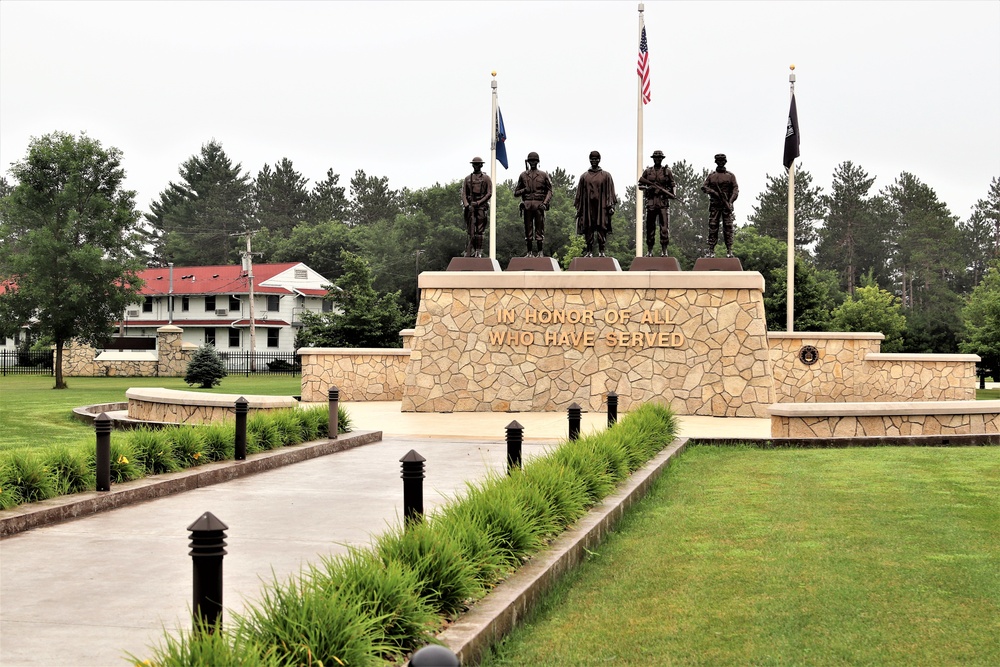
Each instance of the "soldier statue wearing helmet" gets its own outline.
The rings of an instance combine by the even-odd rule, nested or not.
[[[640,189],[644,191],[645,213],[645,232],[647,252],[645,256],[652,256],[655,243],[656,228],[658,222],[661,251],[661,256],[667,256],[667,249],[669,242],[669,201],[676,198],[674,179],[670,168],[661,164],[665,156],[661,150],[655,150],[651,156],[654,161],[654,166],[646,168],[638,181]]]
[[[724,240],[727,251],[727,257],[733,257],[734,218],[733,205],[738,196],[738,185],[734,174],[726,170],[727,156],[721,153],[715,155],[714,159],[717,165],[716,171],[709,174],[701,190],[710,196],[708,246],[706,257],[714,256],[718,238],[719,226],[722,221]]]
[[[526,257],[532,257],[532,240],[536,245],[536,252],[538,257],[543,257],[544,229],[545,213],[549,208],[553,193],[553,188],[551,180],[547,173],[538,169],[539,157],[537,152],[531,151],[525,161],[526,170],[520,175],[513,193],[515,197],[521,197],[522,201],[519,208],[524,224],[526,248]]]
[[[473,172],[465,178],[462,190],[462,202],[468,238],[464,257],[482,257],[484,235],[488,224],[488,206],[493,193],[493,188],[491,178],[482,172],[484,161],[479,157],[474,157],[471,163],[473,167]]]

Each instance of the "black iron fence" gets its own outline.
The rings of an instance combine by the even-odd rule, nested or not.
[[[291,352],[284,353],[272,352],[258,352],[254,353],[242,352],[218,352],[226,366],[227,371],[230,375],[275,374],[297,375],[301,373],[301,360],[299,356]]]
[[[0,375],[54,375],[54,350],[0,350]]]

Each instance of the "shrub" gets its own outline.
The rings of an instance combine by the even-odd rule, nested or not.
[[[44,458],[45,465],[52,471],[56,482],[56,495],[71,494],[95,489],[96,484],[96,474],[94,468],[90,467],[86,451],[82,448],[71,448],[67,446],[61,446],[47,452]]]
[[[202,388],[212,388],[220,384],[222,378],[227,376],[225,365],[214,347],[210,345],[203,345],[193,354],[186,370],[184,381],[190,385],[198,385]]]

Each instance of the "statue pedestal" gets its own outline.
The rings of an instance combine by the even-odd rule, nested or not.
[[[486,257],[481,258],[467,257],[454,257],[450,262],[446,271],[475,271],[500,272],[501,268],[497,260]]]
[[[693,270],[696,271],[743,271],[741,261],[737,258],[719,258],[712,257],[708,258],[697,258]]]
[[[508,265],[506,271],[561,271],[555,259],[551,257],[513,257]]]
[[[639,257],[635,258],[630,266],[630,271],[680,271],[681,268],[677,259],[673,257],[664,257]]]
[[[649,401],[669,404],[677,414],[766,418],[775,397],[763,302],[764,279],[758,272],[586,271],[424,272],[419,275],[420,301],[400,403],[403,412],[562,412],[574,401],[590,411],[602,410],[607,392],[617,392],[621,412]],[[579,258],[590,263],[618,264],[611,258]]]
[[[579,257],[572,260],[568,270],[573,271],[621,271],[620,265],[617,259],[612,257]]]

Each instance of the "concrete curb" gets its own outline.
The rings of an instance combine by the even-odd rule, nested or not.
[[[13,509],[0,512],[0,539],[34,528],[62,522],[177,493],[224,482],[314,458],[331,454],[382,440],[382,431],[359,431],[340,435],[338,439],[315,441],[250,455],[245,461],[221,461],[173,473],[152,476],[130,482],[114,485],[109,492],[86,492],[23,505]]]
[[[457,655],[463,665],[476,665],[487,648],[509,633],[518,622],[563,575],[585,559],[588,549],[595,548],[612,529],[627,509],[645,496],[651,485],[662,473],[674,458],[685,449],[688,438],[679,438],[628,479],[620,490],[595,507],[574,527],[562,534],[544,551],[534,557],[436,637]]]

